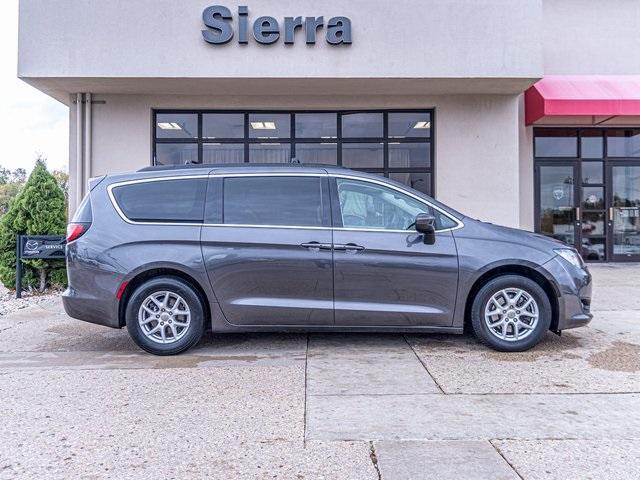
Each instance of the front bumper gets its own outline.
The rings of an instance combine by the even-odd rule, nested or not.
[[[592,286],[592,278],[587,268],[577,268],[570,264],[561,257],[557,256],[540,266],[540,273],[553,282],[558,296],[558,322],[555,330],[559,331],[583,326],[589,323],[593,317],[591,310]]]

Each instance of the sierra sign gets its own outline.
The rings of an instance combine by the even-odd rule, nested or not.
[[[282,34],[285,44],[294,44],[297,30],[303,30],[306,44],[315,44],[318,32],[325,26],[324,17],[285,17],[282,28],[276,18],[269,16],[261,16],[254,21],[251,29],[254,40],[261,44],[272,44],[277,42]],[[208,29],[202,31],[202,35],[205,41],[211,44],[218,45],[225,44],[232,40],[235,34],[232,13],[228,7],[217,5],[206,7],[203,13],[203,21]],[[326,24],[325,39],[331,45],[352,44],[351,22],[349,18],[342,16],[337,16],[329,19]],[[237,39],[239,44],[248,44],[249,29],[248,6],[238,6]]]

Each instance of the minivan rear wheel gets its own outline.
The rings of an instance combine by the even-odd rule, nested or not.
[[[526,277],[515,275],[505,275],[491,280],[479,290],[472,304],[471,321],[474,332],[481,342],[499,351],[516,352],[528,350],[540,342],[550,326],[552,315],[552,311],[549,299],[544,290],[534,281]]]
[[[203,304],[198,294],[191,285],[177,277],[165,276],[151,279],[136,288],[130,297],[125,310],[126,324],[130,335],[136,344],[145,351],[157,355],[172,355],[180,353],[188,349],[197,343],[203,335],[205,321]]]

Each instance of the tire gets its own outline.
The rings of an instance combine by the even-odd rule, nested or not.
[[[552,317],[552,311],[550,301],[545,291],[534,281],[526,277],[518,275],[506,275],[492,279],[478,291],[473,302],[471,312],[471,322],[475,336],[483,343],[498,351],[511,352],[518,352],[525,351],[538,344],[549,329]],[[537,321],[534,317],[537,312]]]
[[[138,287],[129,298],[125,311],[125,318],[128,331],[134,342],[142,349],[155,355],[174,355],[186,351],[197,343],[201,338],[204,332],[205,320],[204,308],[201,298],[191,285],[178,277],[167,276],[150,279]]]

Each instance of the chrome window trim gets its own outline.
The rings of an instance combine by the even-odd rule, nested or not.
[[[239,228],[257,228],[280,229],[289,229],[312,230],[332,230],[332,227],[328,227],[308,226],[298,226],[276,225],[263,225],[241,224],[225,224],[203,223],[202,226],[205,227],[216,227]]]
[[[445,229],[436,230],[437,233],[457,230],[464,227],[464,223],[430,202],[406,190],[381,180],[347,174],[331,173],[280,172],[218,173],[214,171],[208,174],[156,177],[118,182],[107,186],[108,195],[115,210],[124,221],[130,224],[137,225],[195,226],[219,227],[292,229],[329,230],[386,233],[412,233],[408,230],[383,229],[346,227],[328,227],[281,225],[224,224],[213,224],[201,222],[196,223],[174,222],[157,222],[135,221],[128,218],[118,205],[113,193],[113,189],[122,186],[147,182],[194,179],[217,177],[223,178],[228,177],[282,176],[316,177],[324,177],[341,178],[379,185],[392,189],[409,196],[423,204],[437,211],[456,223],[456,226]]]

